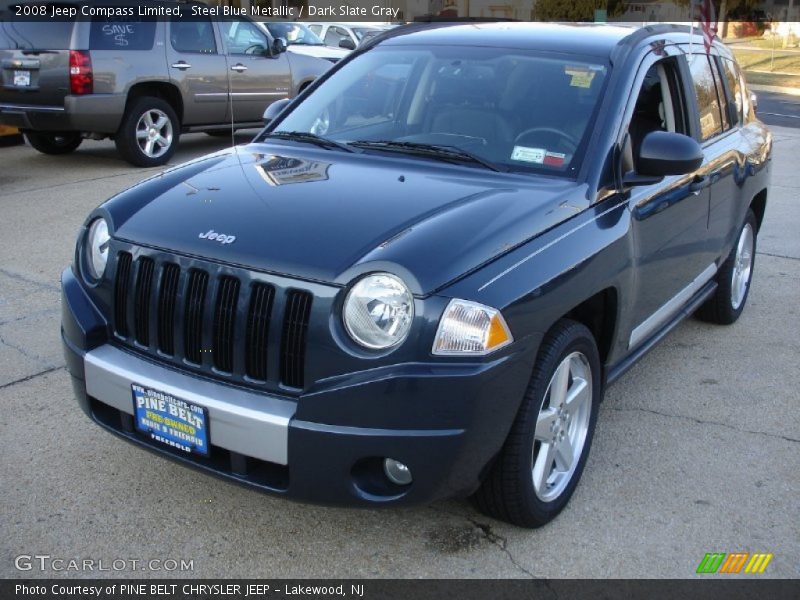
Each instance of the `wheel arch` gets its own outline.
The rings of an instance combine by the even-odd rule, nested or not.
[[[587,327],[593,334],[602,363],[605,365],[613,347],[616,333],[618,312],[618,290],[612,286],[603,289],[584,300],[569,310],[561,317],[557,321],[564,318],[576,321]]]
[[[308,77],[302,80],[298,83],[297,94],[295,95],[300,95],[315,81],[316,77]]]
[[[128,91],[125,109],[127,111],[133,102],[140,98],[150,96],[156,97],[161,99],[168,103],[172,107],[181,123],[183,122],[183,102],[180,90],[176,86],[171,83],[165,82],[144,82],[133,85]]]
[[[753,211],[756,217],[757,231],[760,231],[763,220],[765,214],[767,198],[767,189],[764,188],[754,196],[750,203],[750,207]]]

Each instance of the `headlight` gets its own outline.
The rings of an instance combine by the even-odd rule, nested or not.
[[[405,284],[396,276],[386,273],[378,273],[365,276],[352,287],[344,303],[343,318],[346,329],[351,338],[359,344],[370,349],[386,349],[400,344],[407,337],[414,315],[413,297]]]
[[[106,267],[108,256],[108,245],[110,238],[106,221],[102,218],[98,218],[91,223],[86,238],[86,258],[85,263],[88,274],[92,280],[96,281],[101,279],[104,273]]]
[[[432,351],[434,355],[485,355],[511,343],[513,338],[502,315],[498,310],[471,301],[452,299],[448,305],[439,324]]]

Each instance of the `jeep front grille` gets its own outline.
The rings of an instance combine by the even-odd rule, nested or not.
[[[264,382],[267,378],[267,342],[274,292],[274,287],[259,283],[255,283],[252,288],[248,313],[246,344],[246,374],[253,379]]]
[[[188,289],[186,294],[184,332],[184,351],[186,360],[196,364],[202,363],[203,343],[203,314],[205,306],[205,298],[208,281],[208,276],[206,272],[192,269],[189,276]]]
[[[240,282],[235,278],[227,276],[222,276],[218,288],[214,320],[213,353],[214,366],[220,371],[229,372],[233,371],[234,328],[236,316]]]
[[[180,269],[177,265],[170,263],[162,264],[158,309],[157,307],[158,349],[165,354],[170,356],[174,355],[174,346],[175,311],[180,273]]]
[[[305,384],[305,356],[313,296],[308,290],[283,287],[260,281],[251,272],[196,260],[175,261],[171,255],[154,252],[149,256],[133,251],[118,251],[114,273],[113,328],[118,342],[181,368],[200,371],[208,375],[247,385],[274,384],[290,388],[303,388]]]
[[[294,387],[302,387],[303,379],[303,368],[305,356],[306,335],[311,305],[311,298],[307,293],[293,290],[288,295],[283,327],[283,332],[281,346],[281,380],[287,385]]]
[[[114,295],[115,293],[114,312],[116,331],[121,337],[128,337],[127,303],[132,259],[131,253],[125,252],[120,252],[117,261],[117,266]]]
[[[134,324],[135,338],[138,343],[144,346],[149,346],[150,304],[150,300],[154,266],[152,259],[144,257],[137,260],[138,264],[134,302]]]

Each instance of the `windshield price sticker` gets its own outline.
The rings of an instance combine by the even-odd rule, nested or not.
[[[595,72],[584,67],[579,67],[569,66],[565,68],[565,74],[571,76],[570,86],[582,88],[590,88]]]
[[[511,160],[533,163],[542,164],[545,158],[546,150],[541,148],[534,148],[522,146],[515,146],[511,156]]]

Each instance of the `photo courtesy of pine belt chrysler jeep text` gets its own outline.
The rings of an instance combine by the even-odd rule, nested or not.
[[[718,41],[706,52],[702,39],[677,24],[632,28],[520,23],[440,24],[402,26],[372,39],[336,65],[295,99],[272,103],[263,117],[268,124],[252,143],[206,156],[164,172],[108,200],[88,216],[78,238],[73,265],[62,273],[64,348],[80,406],[97,424],[134,444],[211,473],[289,498],[342,505],[389,506],[471,495],[480,511],[521,526],[539,526],[554,518],[570,499],[586,463],[604,390],[690,313],[721,325],[735,322],[744,308],[752,280],[757,236],[766,209],[772,144],[732,54]]]

